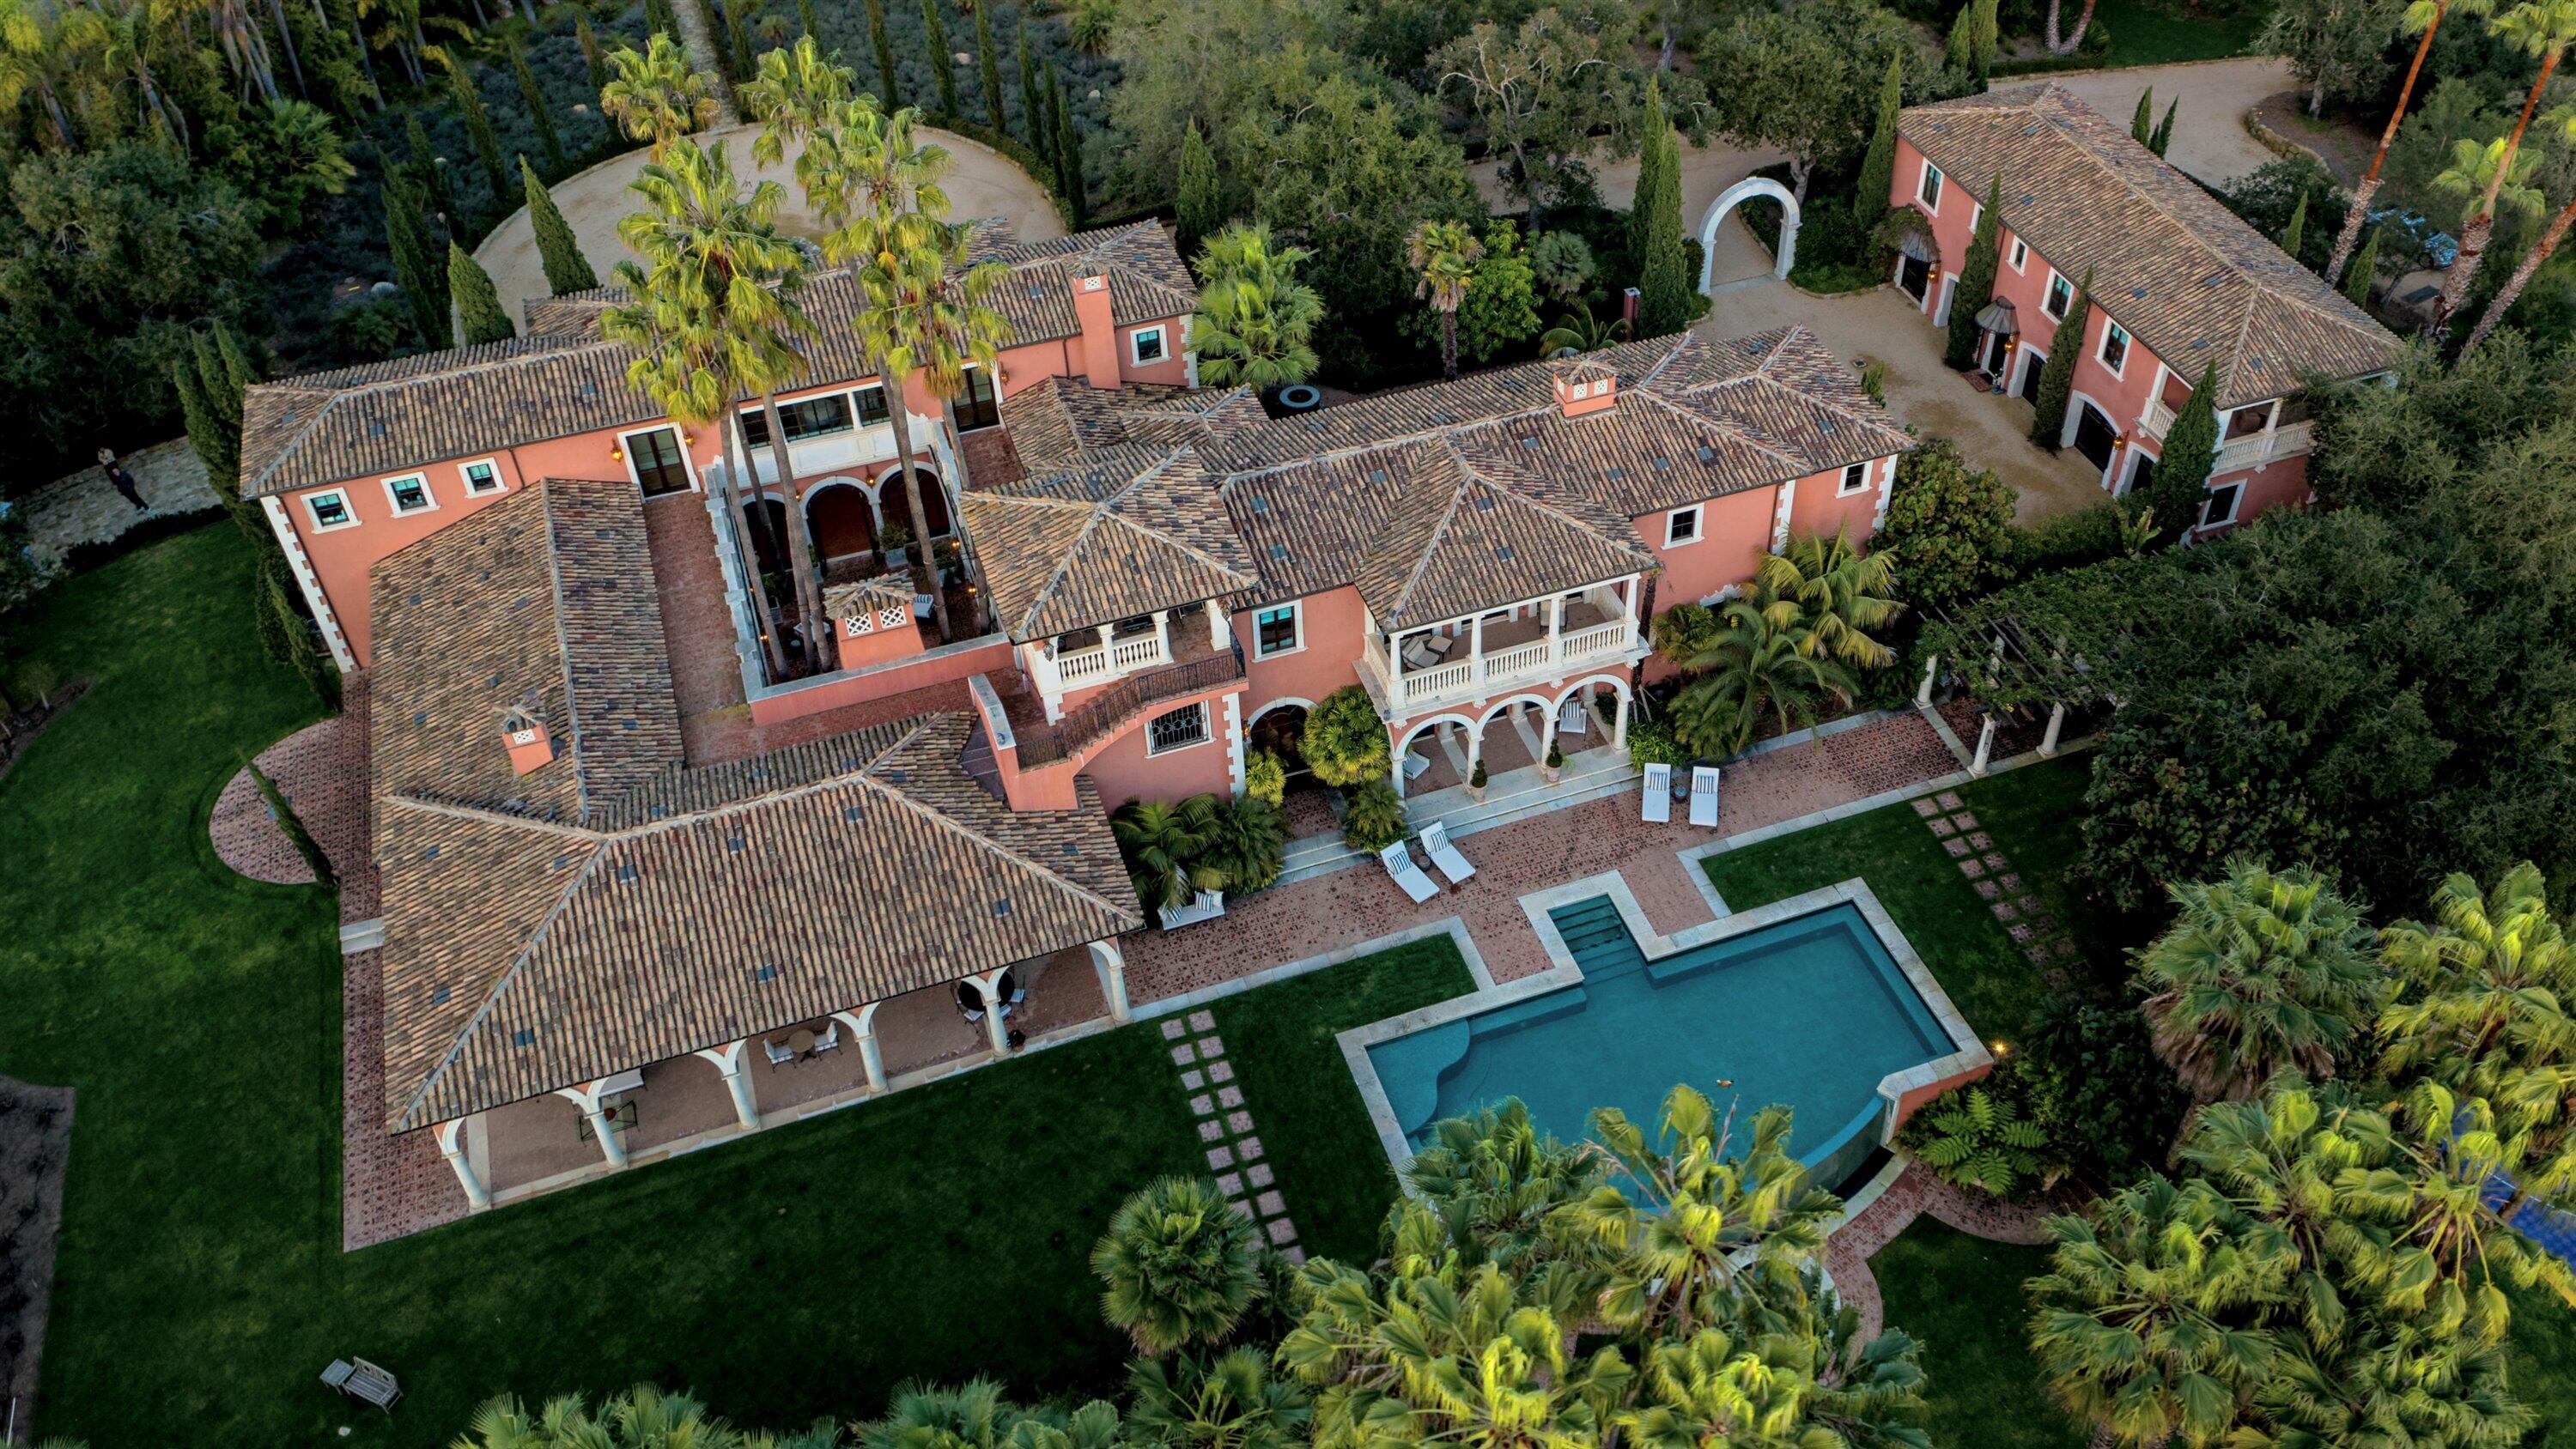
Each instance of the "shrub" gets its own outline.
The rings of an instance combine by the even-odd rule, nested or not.
[[[2034,1115],[2071,1168],[2095,1184],[2121,1183],[2156,1167],[2179,1128],[2188,1103],[2169,1069],[2154,1056],[2146,1023],[2136,1010],[2093,1005],[2055,994],[2038,1008],[2014,1058],[2013,1074]]]
[[[2053,1185],[2065,1171],[2043,1126],[2030,1116],[2007,1069],[2000,1068],[1987,1079],[1950,1090],[1918,1110],[1899,1133],[1898,1145],[1948,1183],[2008,1199],[2020,1199]]]
[[[1273,884],[1284,869],[1285,828],[1273,804],[1249,795],[1237,800],[1204,793],[1184,802],[1183,811],[1197,827],[1205,843],[1199,862],[1222,876],[1222,888],[1235,895],[1248,894]]]
[[[1391,749],[1382,718],[1359,685],[1347,685],[1335,691],[1310,710],[1300,746],[1309,767],[1323,783],[1344,789],[1372,780],[1384,782],[1391,764]]]
[[[1373,854],[1403,839],[1408,831],[1403,802],[1389,781],[1381,777],[1369,780],[1348,792],[1345,799],[1344,840],[1352,848]]]
[[[2014,542],[2012,530],[2013,493],[1992,471],[1970,467],[1951,440],[1942,438],[1918,446],[1901,455],[1885,521],[1871,547],[1892,552],[1903,588],[1915,603],[1936,607],[1966,600],[2003,581]]]
[[[1717,615],[1708,606],[1697,603],[1682,603],[1654,617],[1650,627],[1650,638],[1656,652],[1677,667],[1689,668],[1690,662],[1711,648],[1723,630]]]
[[[1285,765],[1275,754],[1263,750],[1254,752],[1245,763],[1245,796],[1277,809],[1283,804],[1286,776]]]
[[[1642,770],[1648,764],[1660,763],[1678,766],[1689,764],[1695,756],[1677,740],[1669,721],[1658,719],[1632,721],[1627,736],[1632,765]]]
[[[2107,499],[2075,512],[2049,516],[2027,527],[2014,528],[2010,538],[2011,571],[2021,577],[2087,566],[2126,554],[2128,512],[2120,503]]]

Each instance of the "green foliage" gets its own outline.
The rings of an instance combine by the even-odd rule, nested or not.
[[[1054,111],[1056,117],[1055,158],[1060,190],[1069,209],[1072,225],[1078,230],[1087,224],[1089,216],[1088,187],[1080,141],[1070,113],[1062,81],[1059,76],[1053,83]]]
[[[1724,627],[1714,611],[1707,605],[1691,602],[1676,605],[1653,618],[1650,627],[1650,643],[1657,653],[1677,667],[1686,666],[1690,660],[1706,652],[1714,646]]]
[[[1904,51],[1892,49],[1888,56],[1870,139],[1860,166],[1852,200],[1851,214],[1859,230],[1866,232],[1887,212],[1892,192],[1897,136],[1902,99]]]
[[[1353,849],[1373,854],[1405,838],[1408,828],[1402,799],[1387,778],[1371,778],[1345,791],[1344,840]]]
[[[1679,139],[1661,101],[1661,91],[1651,82],[1647,92],[1645,129],[1638,186],[1632,209],[1631,252],[1638,259],[1639,331],[1646,336],[1660,336],[1682,329],[1697,317],[1695,279],[1690,275],[1681,194]]]
[[[1173,804],[1150,800],[1129,801],[1111,816],[1112,831],[1139,897],[1150,911],[1185,907],[1197,891],[1225,891],[1242,896],[1274,883],[1282,868],[1285,834],[1275,801],[1251,794],[1239,799],[1202,793]]]
[[[542,267],[551,294],[557,296],[596,288],[598,280],[549,190],[522,156],[520,162],[524,203],[529,212]]]
[[[2091,270],[2089,266],[2072,305],[2054,330],[2039,381],[2031,439],[2053,452],[2061,447],[2072,397],[2072,373],[2083,352],[2083,342],[2090,309]]]
[[[961,115],[952,63],[952,49],[942,16],[940,0],[921,0],[921,14],[925,43],[926,63],[935,80],[941,114]]]
[[[2122,501],[2105,499],[2073,512],[2052,514],[2027,526],[2014,526],[2009,535],[2007,578],[2020,579],[2103,562],[2133,554],[2134,520]],[[1906,571],[1909,589],[1915,589],[1910,571]]]
[[[978,3],[974,8],[978,72],[982,100],[989,124],[998,132],[1008,132],[1007,113],[989,17],[989,7]]]
[[[1781,734],[1818,723],[1831,700],[1852,698],[1861,686],[1842,663],[1815,650],[1811,630],[1798,621],[1782,622],[1777,612],[1740,599],[1726,602],[1717,613],[1719,628],[1709,645],[1683,662],[1699,678],[1682,689],[1672,702],[1670,712],[1676,737],[1698,757],[1729,758],[1751,745],[1766,722]]]
[[[457,313],[458,343],[465,346],[506,340],[515,335],[515,327],[501,302],[490,276],[458,245],[450,241],[446,266],[448,285]]]
[[[1301,752],[1319,782],[1339,788],[1386,780],[1391,766],[1391,748],[1384,723],[1365,692],[1356,683],[1338,688],[1309,711],[1301,740]]]
[[[2266,24],[2253,43],[2255,51],[2286,57],[2312,117],[2320,115],[2327,102],[2359,99],[2373,94],[2392,69],[2386,56],[2406,8],[2404,0],[2275,0]]]
[[[1266,225],[1234,222],[1212,236],[1193,264],[1201,281],[1200,311],[1192,318],[1189,337],[1200,359],[1198,381],[1210,387],[1244,386],[1259,392],[1307,380],[1318,364],[1310,339],[1324,311],[1321,296],[1297,277],[1310,254],[1301,247],[1275,245]]]
[[[1836,168],[1862,153],[1869,140],[1891,61],[1914,51],[1914,29],[1892,12],[1868,0],[1817,0],[1788,11],[1756,6],[1710,34],[1697,49],[1718,130],[1750,146],[1775,146],[1788,153],[1794,190],[1803,202],[1810,174],[1818,167]]]
[[[1635,144],[1641,101],[1649,83],[1632,55],[1638,15],[1624,0],[1562,0],[1535,10],[1503,9],[1431,53],[1425,63],[1440,95],[1455,99],[1475,118],[1490,153],[1503,162],[1496,180],[1507,195],[1522,203],[1533,231],[1542,228],[1546,206],[1592,199],[1587,159],[1604,136],[1618,154]],[[1678,90],[1694,84],[1671,72],[1659,76]]]
[[[1131,1402],[1121,1443],[1143,1449],[1296,1449],[1307,1442],[1302,1432],[1312,1415],[1306,1393],[1296,1382],[1271,1377],[1265,1353],[1245,1345],[1207,1362],[1184,1352],[1167,1364],[1158,1358],[1140,1358],[1130,1365],[1128,1383]]]
[[[2308,194],[2303,191],[2298,197],[2291,215],[2278,240],[2283,251],[2294,258],[2300,255],[2306,224],[2309,200]]]
[[[2349,197],[2333,174],[2313,157],[2303,153],[2294,157],[2273,160],[2218,190],[2218,199],[2261,234],[2277,239],[2283,250],[2312,271],[2322,272],[2349,206]],[[2311,218],[2323,224],[2311,226]]]
[[[1555,229],[1535,239],[1529,249],[1530,264],[1537,280],[1551,295],[1561,300],[1573,301],[1587,295],[1601,272],[1599,263],[1589,243],[1578,232]]]
[[[1048,133],[1044,128],[1049,124],[1046,108],[1042,100],[1035,54],[1029,34],[1026,13],[1019,20],[1015,47],[1022,112],[1022,135],[1032,149],[1043,150]]]
[[[1266,750],[1256,750],[1247,757],[1244,788],[1247,798],[1258,800],[1275,810],[1283,804],[1287,769],[1278,756]]]
[[[445,167],[439,163],[421,121],[419,111],[414,111],[406,117],[407,166],[400,174],[406,177],[434,219],[443,220],[451,230],[461,229],[466,219],[455,198]]]
[[[1983,1082],[1953,1088],[1916,1110],[1899,1133],[1898,1146],[1934,1171],[1943,1181],[2007,1200],[2022,1200],[2053,1185],[2066,1170],[2043,1125],[2027,1115],[2005,1069],[2000,1069]]]
[[[2209,363],[2169,428],[2146,495],[2160,536],[2167,541],[2177,539],[2196,526],[2203,506],[2219,442],[2214,402],[2218,390],[2215,362]]]
[[[1633,767],[1642,770],[1647,764],[1660,763],[1678,766],[1690,764],[1695,756],[1679,742],[1670,723],[1659,717],[1652,719],[1632,719],[1627,732],[1627,744]]]
[[[471,71],[452,56],[443,56],[449,92],[462,117],[495,199],[506,197],[511,188],[500,145],[479,87]]]
[[[1405,318],[1405,334],[1427,344],[1440,340],[1446,327],[1454,321],[1457,354],[1470,362],[1483,363],[1506,353],[1515,352],[1541,331],[1534,271],[1520,243],[1517,224],[1499,218],[1488,224],[1471,257],[1469,276],[1453,317],[1439,308],[1436,294],[1431,308]]]
[[[419,197],[399,177],[387,176],[383,191],[387,230],[395,274],[411,311],[414,328],[424,344],[441,345],[451,336],[445,269],[435,262],[427,225],[421,214]]]
[[[515,42],[507,46],[514,79],[525,111],[535,129],[550,170],[558,173],[566,169],[567,161],[560,135],[542,90],[529,68],[524,46]],[[506,187],[496,181],[496,197],[506,194]]]
[[[2161,1162],[2190,1104],[2167,1066],[2154,1055],[2144,1018],[2135,1010],[2091,1004],[2059,991],[2048,994],[2013,1047],[2011,1076],[2031,1114],[2075,1173],[2096,1186],[2123,1183]]]
[[[1909,595],[1923,608],[1948,607],[1981,594],[2005,577],[2013,558],[2016,536],[2011,522],[2016,498],[1991,470],[1971,468],[1950,439],[1942,438],[1918,445],[1900,456],[1884,523],[1871,548],[1893,555],[1895,571]]]
[[[2344,295],[2356,305],[2367,310],[2371,303],[2371,292],[2376,279],[2379,248],[2384,227],[2373,226],[2365,236],[2359,248],[2349,263],[2343,286]]]
[[[264,234],[286,234],[305,230],[328,197],[342,194],[356,170],[347,158],[345,144],[326,111],[302,101],[281,100],[243,110],[237,117],[209,124],[205,134],[206,170],[230,185],[251,208],[254,223]]]
[[[1213,1181],[1169,1176],[1137,1192],[1121,1206],[1092,1252],[1091,1267],[1104,1283],[1102,1313],[1110,1325],[1129,1334],[1140,1353],[1159,1356],[1188,1346],[1221,1343],[1262,1291],[1258,1262],[1258,1233],[1252,1220],[1229,1206]]]
[[[1178,169],[1176,212],[1177,246],[1183,256],[1194,256],[1201,243],[1223,223],[1223,207],[1213,156],[1195,125],[1185,132]]]
[[[1964,259],[1961,277],[1950,304],[1944,362],[1953,369],[1965,370],[1974,364],[1982,333],[1975,317],[1992,299],[1994,283],[2000,263],[2001,237],[2001,178],[1999,172],[1992,180]]]
[[[2149,149],[2160,158],[2166,156],[2178,114],[2179,102],[2178,97],[2168,105],[2164,116],[2150,135],[2146,143]]]
[[[2169,886],[2175,922],[2136,958],[2140,988],[2148,994],[2140,1009],[2153,1029],[2155,1049],[2199,1100],[2248,1099],[2278,1072],[2289,1070],[2330,1078],[2377,1013],[2385,986],[2359,909],[2307,866],[2273,869],[2241,857],[2228,863],[2224,877]]]

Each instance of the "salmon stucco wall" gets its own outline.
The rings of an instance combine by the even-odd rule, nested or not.
[[[519,490],[524,479],[514,459],[506,452],[444,462],[391,474],[375,475],[327,488],[301,489],[284,495],[285,512],[360,666],[371,664],[369,573],[379,560]],[[406,477],[414,473],[424,474],[435,507],[397,516],[383,482],[389,477]],[[457,464],[492,457],[505,483],[500,491],[469,497]],[[315,525],[310,500],[334,491],[344,495],[354,524],[324,530]]]
[[[2241,483],[2245,488],[2235,513],[2235,524],[2245,523],[2269,508],[2302,506],[2311,501],[2312,493],[2307,476],[2307,454],[2297,454],[2268,463],[2259,469],[2245,469],[2217,475],[2212,480],[2213,487],[2229,483]]]
[[[1772,541],[1779,491],[1777,485],[1752,489],[1703,502],[1701,536],[1694,542],[1667,546],[1670,511],[1646,515],[1634,521],[1636,529],[1660,562],[1654,601],[1659,609],[1709,598],[1726,588],[1743,586],[1752,579]]]
[[[1788,522],[1790,537],[1811,536],[1831,538],[1839,532],[1864,549],[1883,515],[1887,494],[1892,487],[1896,458],[1892,455],[1866,463],[1860,486],[1850,493],[1842,493],[1843,469],[1800,478],[1793,492]]]
[[[1366,644],[1366,611],[1356,588],[1344,587],[1293,601],[1300,613],[1298,648],[1261,659],[1258,654],[1257,609],[1238,610],[1231,618],[1237,641],[1243,646],[1247,673],[1244,713],[1245,723],[1281,700],[1317,703],[1338,689],[1358,683],[1358,663]],[[1286,600],[1264,606],[1279,608]]]
[[[1017,667],[1007,640],[993,634],[983,641],[921,654],[909,660],[872,667],[865,673],[849,673],[850,665],[833,675],[765,691],[749,705],[754,721],[762,726],[979,675],[1007,675]]]
[[[1233,793],[1233,731],[1240,726],[1240,716],[1229,717],[1229,696],[1240,706],[1241,685],[1224,690],[1156,702],[1081,764],[1078,772],[1092,776],[1105,807],[1112,810],[1132,799],[1177,801],[1199,793]],[[1195,702],[1207,710],[1208,736],[1202,743],[1148,756],[1148,721]]]

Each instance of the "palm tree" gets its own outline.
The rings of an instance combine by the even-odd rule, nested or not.
[[[1276,810],[1265,801],[1248,796],[1240,798],[1212,793],[1192,796],[1180,808],[1189,827],[1204,842],[1199,860],[1222,877],[1222,888],[1240,894],[1262,889],[1273,883],[1284,869],[1285,828]]]
[[[1312,1412],[1304,1390],[1290,1379],[1270,1377],[1265,1353],[1241,1346],[1205,1364],[1193,1355],[1178,1355],[1169,1368],[1158,1358],[1139,1358],[1129,1370],[1130,1407],[1126,1421],[1125,1443],[1157,1449],[1295,1449],[1307,1442],[1303,1432]]]
[[[1112,1405],[1095,1399],[1068,1413],[1050,1408],[1027,1409],[1004,1400],[1000,1385],[980,1377],[954,1389],[907,1383],[896,1389],[883,1418],[858,1427],[857,1440],[863,1449],[1111,1449],[1118,1439],[1119,1415]]]
[[[1817,722],[1829,697],[1853,698],[1860,686],[1845,666],[1811,642],[1812,631],[1800,623],[1786,623],[1753,601],[1740,599],[1727,602],[1718,616],[1719,627],[1706,647],[1683,662],[1685,669],[1701,676],[1675,696],[1672,707],[1675,732],[1685,745],[1706,756],[1730,756],[1749,746],[1767,718],[1784,733]]]
[[[1141,1353],[1158,1356],[1192,1344],[1214,1344],[1226,1337],[1263,1290],[1257,1230],[1250,1217],[1230,1206],[1214,1182],[1177,1176],[1158,1180],[1126,1199],[1091,1253],[1091,1266],[1106,1286],[1101,1301],[1109,1325],[1128,1333]]]
[[[2193,1446],[2206,1445],[2244,1424],[2253,1388],[2264,1379],[2277,1347],[2258,1319],[2286,1293],[2296,1256],[2278,1231],[2248,1220],[2211,1184],[2196,1180],[2180,1188],[2159,1174],[2097,1203],[2087,1217],[2059,1216],[2047,1223],[2055,1243],[2050,1272],[2026,1283],[2036,1309],[2029,1328],[2034,1355],[2060,1401],[2082,1422],[2119,1444],[2158,1445],[2174,1435]]]
[[[2481,144],[2465,137],[2454,141],[2453,165],[2434,177],[2435,188],[2466,198],[2460,226],[2460,251],[2446,276],[2436,324],[2438,329],[2467,292],[2467,278],[2473,273],[2496,221],[2496,207],[2503,206],[2528,216],[2537,214],[2545,204],[2541,191],[2528,184],[2537,159],[2533,153],[2512,151],[2506,137]]]
[[[2572,193],[2567,203],[2557,212],[2539,240],[2524,253],[2512,275],[2487,308],[2464,345],[2463,355],[2476,349],[2504,318],[2541,265],[2546,263],[2576,223],[2576,193]],[[2576,104],[2558,106],[2543,119],[2543,130],[2557,134],[2564,145],[2576,147]]]
[[[1626,317],[1596,321],[1587,302],[1577,300],[1572,303],[1573,310],[1561,316],[1556,326],[1543,333],[1538,343],[1541,357],[1559,358],[1596,350],[1629,339],[1634,329]],[[1571,237],[1572,233],[1550,233],[1551,237]]]
[[[1782,623],[1803,626],[1805,652],[1826,654],[1855,667],[1876,668],[1893,662],[1894,650],[1872,637],[1868,631],[1887,626],[1905,607],[1893,598],[1893,553],[1884,551],[1863,555],[1842,531],[1829,540],[1813,534],[1793,538],[1784,552],[1764,556],[1756,572],[1757,600]],[[1793,606],[1793,614],[1777,613],[1777,605]]]
[[[754,77],[738,87],[738,97],[751,117],[763,123],[751,149],[756,165],[777,165],[790,142],[801,146],[814,131],[831,122],[835,108],[850,102],[857,92],[855,72],[822,51],[814,36],[804,35],[790,48],[774,49],[761,54]],[[800,154],[797,174],[810,196],[815,185]]]
[[[648,142],[657,161],[676,141],[715,122],[721,110],[704,73],[693,66],[688,56],[667,34],[657,31],[650,35],[643,53],[623,45],[606,57],[614,77],[601,90],[601,111],[630,138]]]
[[[907,393],[916,376],[932,399],[946,405],[963,393],[968,367],[981,367],[990,377],[1001,349],[1013,336],[1010,322],[992,303],[1008,272],[1000,263],[970,264],[967,257],[968,229],[937,222],[917,212],[876,230],[876,246],[857,272],[864,303],[854,323],[864,349],[881,364],[909,504],[917,527],[928,529],[912,447]],[[931,592],[943,640],[955,638],[944,592],[933,569]]]
[[[1447,379],[1457,378],[1457,315],[1484,249],[1482,243],[1463,222],[1426,221],[1418,224],[1406,239],[1407,264],[1418,274],[1417,297],[1426,299],[1441,318],[1443,373]]]
[[[1420,1199],[1441,1215],[1451,1238],[1469,1248],[1472,1257],[1491,1260],[1508,1269],[1540,1257],[1548,1245],[1547,1225],[1556,1210],[1585,1196],[1600,1177],[1600,1156],[1577,1144],[1564,1144],[1537,1127],[1518,1098],[1434,1123],[1425,1144],[1404,1169],[1405,1179]]]
[[[1223,871],[1201,859],[1210,845],[1207,819],[1165,802],[1140,799],[1121,806],[1111,817],[1113,833],[1141,901],[1150,909],[1177,908],[1187,903],[1196,890],[1221,888],[1226,884]]]
[[[1209,238],[1195,264],[1202,286],[1199,309],[1188,331],[1199,358],[1199,380],[1209,386],[1242,386],[1260,392],[1304,381],[1319,364],[1309,339],[1325,308],[1319,292],[1296,279],[1297,268],[1312,255],[1304,248],[1275,245],[1266,224],[1232,222]]]
[[[2421,38],[2366,172],[2352,195],[2345,222],[2323,276],[2330,286],[2338,284],[2364,229],[2370,205],[2379,188],[2382,166],[2410,105],[2412,93],[2439,26],[2451,5],[2457,2],[2472,13],[2485,14],[2494,0],[2412,0],[2401,21],[2403,31],[2420,33]]]
[[[2517,166],[2521,142],[2538,104],[2570,43],[2576,43],[2576,0],[2527,0],[2489,22],[2490,33],[2514,47],[2541,58],[2541,64],[2513,130],[2501,141],[2501,157],[2489,152],[2475,168],[2482,194],[2463,222],[2459,255],[2446,274],[2435,327],[2441,330],[2466,297],[2480,263],[2506,189],[2521,186],[2528,176],[2529,166]],[[2520,208],[2536,213],[2540,198],[2533,192]],[[2464,141],[2454,158],[2464,164],[2471,160]],[[2453,173],[2447,171],[2436,183],[2448,186]]]
[[[2295,1068],[2317,1079],[2334,1076],[2338,1059],[2377,1013],[2385,985],[2358,908],[2305,865],[2277,872],[2242,858],[2229,861],[2223,879],[2168,887],[2178,912],[2174,923],[2136,958],[2155,1049],[2200,1101],[2250,1099],[2275,1072]]]
[[[763,392],[803,367],[789,337],[812,330],[797,301],[802,259],[773,224],[784,191],[776,182],[760,181],[745,196],[720,145],[704,149],[681,137],[670,142],[632,185],[644,207],[619,221],[619,237],[646,262],[621,261],[612,276],[627,298],[602,314],[603,334],[638,350],[628,369],[629,382],[686,426],[719,425],[726,465],[722,482],[727,516],[739,526],[744,516],[738,480],[745,478],[733,401],[749,392]],[[741,554],[738,534],[737,549],[773,675],[784,677],[784,660],[760,571]],[[756,526],[766,531],[766,510],[754,510]]]
[[[2539,1423],[2537,1411],[2509,1394],[2506,1353],[2497,1347],[2464,1342],[2425,1323],[2368,1321],[2323,1349],[2301,1344],[2284,1345],[2254,1397],[2268,1424],[2240,1431],[2230,1449],[2322,1449],[2322,1445],[2445,1446],[2449,1449],[2515,1449]]]
[[[1894,1329],[1865,1344],[1857,1343],[1862,1315],[1819,1281],[1811,1264],[1787,1308],[1745,1299],[1735,1325],[1701,1329],[1684,1340],[1656,1342],[1645,1349],[1639,1404],[1615,1416],[1615,1423],[1642,1449],[1699,1449],[1713,1445],[1929,1446],[1919,1344]]]

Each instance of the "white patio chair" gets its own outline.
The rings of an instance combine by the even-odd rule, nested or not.
[[[770,1065],[774,1068],[791,1063],[797,1054],[783,1043],[763,1039],[762,1044],[764,1053]]]
[[[1692,825],[1714,829],[1719,821],[1721,770],[1715,766],[1694,766],[1692,777],[1688,820]]]
[[[1658,762],[1644,766],[1641,800],[1641,820],[1648,823],[1669,823],[1671,808],[1671,764]]]
[[[1585,705],[1580,696],[1572,696],[1564,700],[1558,713],[1557,732],[1564,735],[1582,735],[1585,730]]]
[[[1423,754],[1407,754],[1403,768],[1407,782],[1417,779],[1429,769],[1432,763],[1429,757]]]
[[[1438,887],[1413,861],[1404,842],[1398,841],[1384,848],[1378,855],[1382,864],[1390,876],[1416,904],[1427,902],[1438,893]]]
[[[1453,885],[1462,885],[1476,873],[1476,867],[1459,852],[1449,839],[1443,823],[1435,821],[1423,830],[1420,837],[1425,850],[1432,862]]]
[[[838,1021],[834,1020],[815,1041],[811,1050],[816,1055],[836,1049],[841,1043],[838,1032]]]

